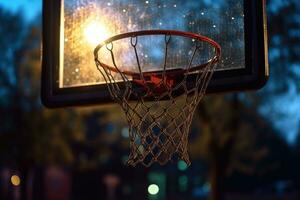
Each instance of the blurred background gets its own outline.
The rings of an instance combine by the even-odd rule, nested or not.
[[[175,161],[164,167],[154,166],[150,168],[139,167],[133,168],[124,165],[129,152],[129,135],[125,120],[118,106],[58,109],[50,110],[43,107],[40,100],[41,42],[42,0],[0,0],[0,181],[0,199],[9,200],[87,200],[91,199],[108,200],[189,200],[200,199],[221,200],[225,199],[254,200],[282,199],[287,200],[300,200],[300,22],[300,5],[298,0],[268,0],[269,40],[269,55],[271,71],[271,77],[266,87],[260,91],[227,95],[209,96],[200,104],[196,112],[191,131],[189,148],[192,164],[189,168],[183,161]]]

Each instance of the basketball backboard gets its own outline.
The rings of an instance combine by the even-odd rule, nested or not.
[[[96,68],[93,51],[98,44],[109,38],[118,34],[144,30],[173,30],[184,31],[204,35],[219,43],[222,49],[222,56],[220,61],[207,89],[207,93],[218,93],[259,89],[266,83],[269,73],[268,67],[266,18],[265,7],[265,0],[217,0],[213,1],[207,0],[82,0],[43,0],[43,55],[42,78],[42,99],[44,104],[49,107],[73,106],[82,105],[108,103],[112,101],[106,85]],[[140,54],[141,61],[159,67],[163,61],[163,52],[157,51],[156,46],[160,46],[160,41],[153,38],[145,38],[143,50]],[[176,51],[169,64],[176,69],[180,64],[184,63],[183,58],[190,53],[184,48],[179,48],[175,46],[172,51]],[[123,54],[118,56],[128,67],[134,63],[130,58],[132,57],[123,46]]]

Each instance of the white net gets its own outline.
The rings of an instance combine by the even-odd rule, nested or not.
[[[131,50],[135,56],[137,69],[136,72],[128,72],[125,68],[118,66],[115,58],[113,41],[103,45],[103,49],[110,55],[112,66],[103,63],[99,54],[99,49],[95,51],[95,59],[97,67],[107,84],[110,93],[112,97],[122,108],[126,116],[128,122],[130,135],[130,153],[128,165],[135,166],[139,164],[149,167],[154,163],[165,164],[169,161],[178,158],[185,161],[190,166],[190,162],[188,152],[188,136],[194,112],[198,104],[205,95],[206,89],[213,74],[216,65],[220,58],[220,52],[215,46],[207,45],[211,48],[203,49],[205,41],[194,41],[194,46],[192,50],[186,66],[174,70],[168,69],[168,58],[171,51],[173,39],[179,36],[163,35],[165,43],[163,65],[159,71],[148,71],[146,66],[141,65],[138,43],[138,36],[129,36],[130,40]],[[200,56],[199,51],[207,52],[201,56],[206,57],[211,56],[211,58],[199,59]],[[123,81],[116,81],[116,75]],[[214,55],[207,53],[209,51],[214,51]]]

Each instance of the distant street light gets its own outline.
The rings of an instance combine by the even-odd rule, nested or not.
[[[159,193],[159,189],[158,185],[154,184],[150,184],[152,185],[149,185],[148,189],[148,193],[151,195],[155,195]]]

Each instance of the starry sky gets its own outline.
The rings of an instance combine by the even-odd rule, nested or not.
[[[186,31],[203,35],[211,38],[219,43],[222,47],[222,60],[217,68],[218,70],[227,69],[239,69],[245,67],[244,42],[244,22],[243,1],[220,1],[218,4],[208,0],[191,0],[187,1],[169,0],[85,0],[78,1],[69,0],[64,0],[64,39],[65,37],[64,49],[63,80],[62,87],[72,87],[80,85],[90,85],[105,81],[99,78],[99,73],[94,66],[94,61],[91,49],[104,40],[114,35],[133,31],[162,29]],[[156,37],[139,38],[139,50],[141,53],[143,65],[145,70],[157,70],[162,69],[162,64],[164,53],[164,48],[152,48],[163,46],[165,41],[163,37]],[[187,66],[190,58],[188,53],[192,53],[193,43],[189,44],[190,40],[183,38],[173,37],[173,41],[170,51],[175,50],[168,57],[171,62],[167,65],[173,68],[183,68]],[[116,52],[118,59],[119,65],[123,67],[135,66],[135,55],[130,52],[130,44],[125,42],[118,45],[123,51]],[[208,47],[205,46],[204,50],[198,60],[195,59],[194,65],[200,64],[205,62],[211,58],[213,54]],[[99,35],[105,35],[109,36],[100,40],[90,45],[90,41],[86,41],[88,35],[90,39],[92,35],[86,33],[97,29],[97,27],[101,27],[101,30],[97,31],[96,38],[100,39]],[[103,52],[102,58],[107,58],[104,62],[112,65],[110,57],[108,52]],[[85,41],[78,44],[78,41]],[[226,34],[219,34],[221,32]],[[185,45],[181,44],[182,41]]]

